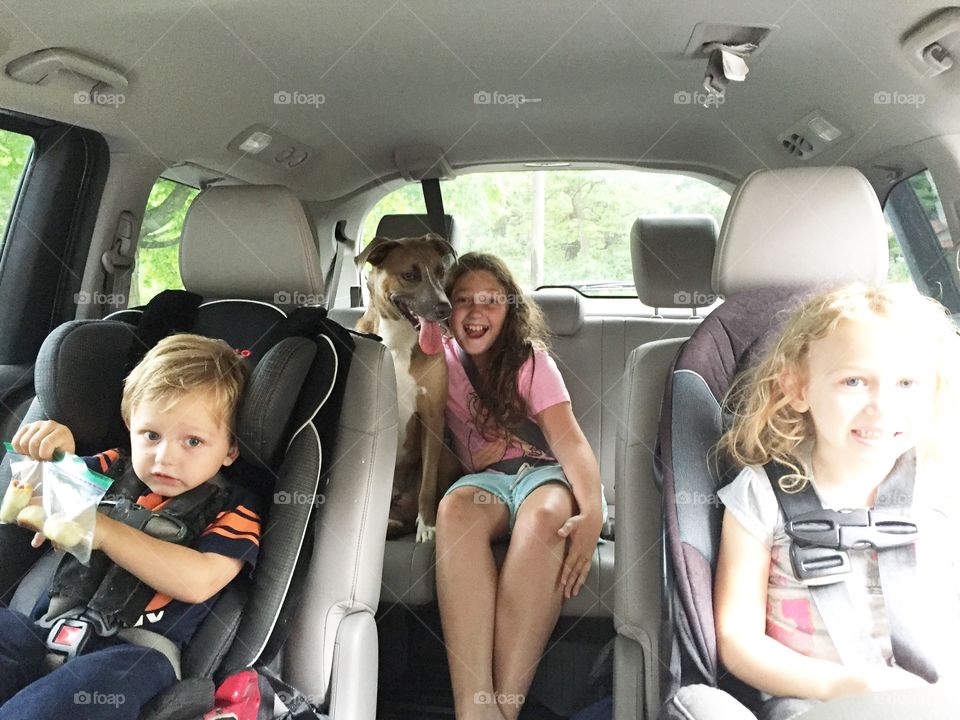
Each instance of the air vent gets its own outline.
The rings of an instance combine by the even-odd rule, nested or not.
[[[792,157],[805,161],[810,159],[832,146],[848,134],[834,122],[828,119],[822,111],[816,109],[777,136],[777,140]]]
[[[814,150],[814,146],[804,137],[795,133],[786,138],[782,139],[782,144],[789,154],[793,155],[801,159],[806,159]]]

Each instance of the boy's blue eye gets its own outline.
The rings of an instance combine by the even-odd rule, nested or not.
[[[159,438],[159,434],[153,431],[148,430],[143,433],[144,438],[149,441],[155,441]]]
[[[912,379],[908,378],[903,378],[898,383],[898,387],[905,389],[910,389],[916,385],[916,381]]]
[[[843,382],[845,386],[850,387],[859,387],[863,385],[863,381],[862,378],[856,377],[851,377],[849,378],[845,378]]]
[[[199,438],[195,437],[191,437],[186,440],[188,447],[199,447],[203,441]]]

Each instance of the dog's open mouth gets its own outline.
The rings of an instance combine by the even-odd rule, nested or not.
[[[418,343],[421,349],[425,354],[432,355],[438,353],[442,350],[442,332],[438,322],[425,319],[415,314],[403,301],[396,297],[390,298],[403,317],[407,319],[418,332]]]

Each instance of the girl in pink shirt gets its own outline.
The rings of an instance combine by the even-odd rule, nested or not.
[[[455,451],[468,474],[452,485],[439,506],[436,541],[438,598],[458,718],[514,719],[518,716],[542,653],[559,614],[563,600],[577,594],[586,580],[603,523],[604,507],[597,461],[572,412],[569,397],[557,367],[545,350],[545,325],[539,308],[527,299],[501,260],[489,254],[471,253],[462,256],[446,288],[453,307],[450,325],[452,336],[443,340],[450,377],[446,420],[453,434]],[[509,534],[508,553],[498,571],[490,543]]]

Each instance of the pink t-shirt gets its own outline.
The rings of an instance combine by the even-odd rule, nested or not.
[[[449,376],[449,394],[446,409],[446,422],[454,437],[454,450],[466,468],[471,472],[479,472],[497,462],[522,456],[551,458],[517,437],[491,442],[482,437],[475,425],[470,408],[471,398],[475,393],[457,354],[457,346],[455,338],[444,336],[443,343]],[[548,407],[571,400],[555,361],[545,351],[536,351],[521,367],[518,374],[518,388],[527,405],[531,419]]]

